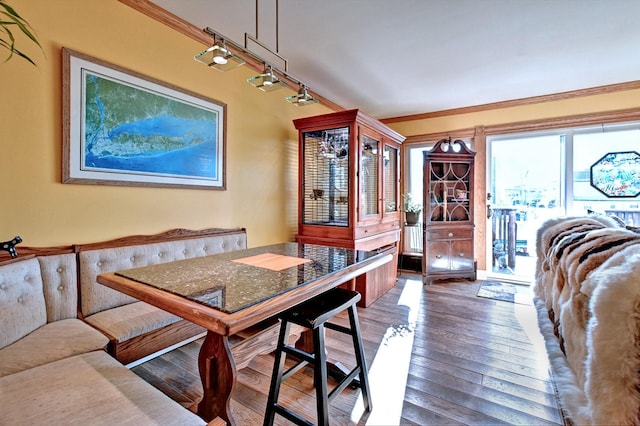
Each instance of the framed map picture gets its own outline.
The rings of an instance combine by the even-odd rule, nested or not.
[[[63,183],[204,188],[225,190],[225,135],[226,105],[74,51],[63,48]]]

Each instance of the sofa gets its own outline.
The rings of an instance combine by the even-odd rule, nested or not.
[[[567,424],[640,424],[640,230],[625,224],[615,217],[596,214],[582,216],[552,218],[543,223],[537,231],[536,250],[537,256],[534,289],[534,300],[538,313],[538,323],[545,340],[554,381]]]
[[[99,243],[42,248],[27,247],[14,249],[19,257],[0,256],[0,425],[41,424],[146,424],[177,425],[206,424],[202,419],[166,396],[130,371],[124,364],[139,361],[152,354],[160,353],[201,335],[205,330],[163,311],[98,284],[95,277],[103,272],[246,248],[246,230],[240,229],[178,230],[147,236],[131,236]],[[221,420],[215,419],[209,424],[220,424]]]

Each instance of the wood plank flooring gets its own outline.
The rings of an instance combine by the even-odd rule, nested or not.
[[[348,388],[332,402],[330,411],[332,425],[516,424],[527,425],[562,425],[562,419],[550,379],[546,353],[532,304],[517,304],[476,297],[480,282],[438,282],[430,286],[423,286],[418,275],[402,274],[397,286],[368,308],[358,309],[369,369],[374,410],[364,414],[359,390]],[[136,373],[188,408],[193,409],[203,392],[197,370],[197,356],[201,341],[196,341],[133,368]],[[232,410],[238,425],[262,425],[273,360],[272,354],[256,358],[239,373],[232,403]],[[305,368],[286,381],[282,388],[280,401],[311,420],[315,420],[315,404],[311,369]],[[329,330],[326,336],[330,358],[350,368],[355,365],[348,336]],[[290,423],[276,415],[276,424],[283,425]],[[341,315],[338,322],[347,323],[346,315]]]

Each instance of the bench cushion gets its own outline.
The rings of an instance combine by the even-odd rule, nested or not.
[[[47,314],[47,322],[52,322],[62,319],[77,318],[78,308],[78,294],[76,256],[72,253],[58,255],[40,256],[37,258],[40,264],[41,273],[45,298]]]
[[[0,333],[0,348],[10,345],[45,324],[47,319],[41,274],[38,259],[31,258],[0,266],[0,324],[2,324],[2,333]]]
[[[90,326],[77,319],[65,319],[46,324],[14,343],[0,350],[0,377],[19,372],[31,368],[68,357],[105,348],[109,341],[107,337]]]
[[[85,321],[108,335],[116,342],[122,342],[127,340],[152,331],[181,320],[181,318],[143,302],[135,302],[130,304],[117,307],[91,315],[85,318]]]
[[[177,425],[205,425],[204,421],[199,417],[171,399],[120,364],[102,350],[68,358],[18,373],[0,378],[0,412],[2,416],[1,423],[11,425],[120,425]]]

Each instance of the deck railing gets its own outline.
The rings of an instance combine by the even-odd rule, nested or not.
[[[497,266],[501,268],[509,267],[510,268],[515,268],[516,262],[517,229],[516,214],[517,208],[492,208],[492,233],[493,267]]]
[[[623,220],[627,225],[632,226],[640,226],[640,210],[605,210],[606,215],[614,215],[619,218]]]

